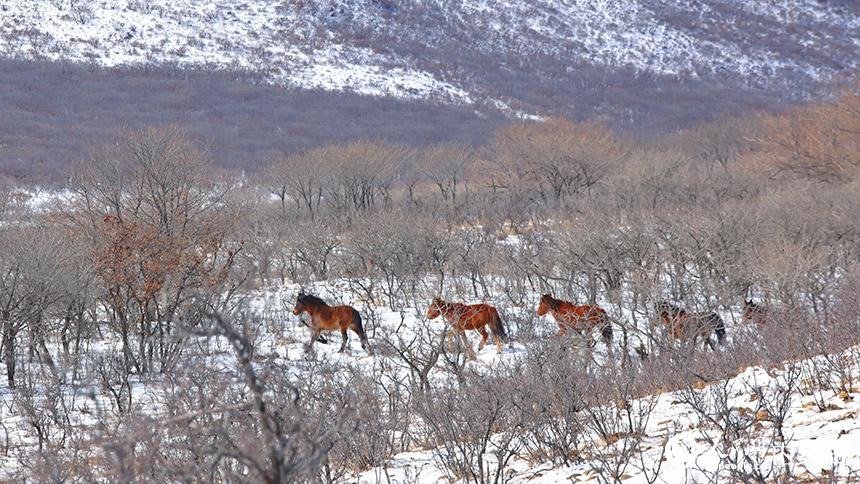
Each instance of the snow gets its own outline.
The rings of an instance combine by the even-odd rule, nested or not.
[[[803,385],[795,392],[784,429],[789,457],[798,474],[820,477],[835,464],[842,470],[860,468],[860,452],[856,451],[860,435],[860,394],[837,396],[817,389],[809,393]],[[645,465],[631,465],[626,472],[625,482],[647,482],[641,467],[652,470],[660,460],[665,442],[664,460],[657,482],[709,481],[708,473],[720,460],[720,448],[710,444],[705,437],[718,441],[718,433],[709,423],[702,421],[677,391],[645,397],[629,405],[654,403],[655,407],[649,417],[641,447]],[[378,354],[369,357],[353,336],[347,352],[338,354],[339,336],[333,335],[329,344],[316,344],[312,355],[304,354],[307,330],[289,310],[300,288],[296,284],[259,289],[245,295],[245,307],[274,321],[284,321],[276,327],[263,327],[258,339],[257,353],[288,363],[291,370],[300,374],[308,366],[308,359],[325,359],[370,370],[381,366],[408,371],[395,359]],[[380,333],[391,334],[397,329],[402,337],[409,338],[424,320],[425,307],[406,308],[402,311],[366,304],[347,290],[349,280],[316,283],[303,289],[319,294],[334,304],[354,304]],[[430,449],[415,448],[394,456],[385,468],[374,468],[355,476],[359,482],[437,482],[449,479],[444,470],[437,467]],[[766,395],[778,386],[784,373],[773,368],[749,367],[726,382],[712,382],[697,392],[708,392],[712,385],[726,385],[730,394],[729,406],[739,412],[756,408],[753,390],[762,388]],[[595,462],[586,459],[568,468],[516,458],[512,462],[512,482],[550,483],[565,480],[581,481],[595,478]],[[12,391],[6,387],[5,378],[0,381],[0,415],[14,446],[6,456],[0,455],[0,478],[16,470],[16,460],[35,444],[13,411]],[[757,456],[765,466],[781,469],[783,454],[771,445],[772,423],[765,419],[752,434],[744,450]],[[513,363],[527,354],[528,347],[516,341],[500,355],[492,344],[477,353],[477,361],[468,364],[479,371]],[[97,388],[80,383],[67,390],[80,394],[72,422],[83,425],[93,421],[93,404],[110,407],[107,395],[99,395]],[[158,379],[132,382],[133,404],[156,417],[163,397]],[[229,374],[234,362],[228,343],[219,338],[209,340],[212,365]],[[493,301],[508,317],[515,314],[534,318],[531,307],[512,307],[501,299]],[[117,352],[118,341],[94,341],[89,351],[90,356]],[[532,320],[545,335],[555,333],[555,324],[547,317]],[[599,448],[610,449],[624,442],[606,443],[595,436],[590,436]],[[443,332],[447,326],[440,319],[429,324],[435,332]],[[730,322],[741,309],[737,307],[722,315]],[[378,348],[383,344],[370,328],[371,344]],[[854,359],[858,353],[858,348],[851,348],[842,356]],[[436,370],[431,378],[447,378],[444,371]],[[815,401],[824,402],[827,411],[819,411]],[[57,342],[49,346],[58,353]],[[476,336],[471,333],[470,340],[475,345]],[[605,360],[601,353],[596,360]],[[94,392],[96,399],[87,396]]]
[[[860,452],[854,451],[860,441],[860,392],[842,397],[820,390],[808,395],[799,390],[792,397],[793,401],[784,430],[792,463],[798,474],[821,477],[835,465],[842,471],[860,468]],[[665,459],[657,482],[707,482],[711,477],[702,472],[715,469],[720,459],[720,450],[701,438],[706,434],[716,441],[718,437],[714,429],[698,419],[694,411],[680,399],[676,392],[648,396],[657,403],[649,419],[643,444],[646,468],[653,468],[660,458],[661,444],[666,441]],[[385,468],[373,468],[357,476],[358,482],[374,483],[384,480],[394,483],[429,482],[449,482],[445,471],[436,466],[430,449],[414,449],[394,456]],[[313,290],[336,303],[352,304],[364,312],[374,312],[381,327],[400,328],[403,336],[408,337],[426,308],[407,308],[400,312],[364,304],[359,300],[337,299],[347,293],[346,284],[335,282],[317,283]],[[594,463],[587,460],[568,468],[514,458],[512,482],[552,483],[562,481],[595,480]],[[771,389],[782,379],[782,372],[760,367],[749,367],[726,383],[731,393],[730,405],[734,408],[756,408],[751,396],[753,388]],[[336,353],[340,340],[336,337],[329,345],[316,344],[314,358],[333,358],[339,361],[367,367],[374,365],[380,356],[368,357],[353,338],[347,354]],[[770,445],[771,423],[763,419],[760,429],[754,432],[747,452],[760,453],[763,464],[781,469],[782,453]],[[491,343],[477,353],[477,360],[469,364],[479,369],[512,363],[526,354],[528,347],[516,342],[499,356]],[[253,305],[259,310],[269,307],[286,307],[300,288],[288,286],[264,291],[255,298]],[[534,308],[511,307],[501,299],[492,302],[501,308],[502,314],[530,317]],[[304,357],[302,339],[277,352],[299,363]],[[729,324],[730,336],[739,329],[730,322],[739,320],[741,307],[720,314]],[[554,333],[556,325],[546,316],[534,321],[546,335]],[[647,482],[642,470],[630,466],[625,482]],[[823,401],[831,409],[821,413],[813,401]],[[626,320],[632,315],[623,308],[612,308],[609,313],[620,312]],[[432,325],[437,331],[445,331],[445,323],[437,319]],[[845,351],[845,358],[855,358],[857,347]],[[711,385],[720,385],[725,382],[713,382],[698,391],[707,392]],[[393,360],[386,367],[398,367],[399,363]],[[470,334],[470,341],[476,345],[476,334]],[[598,354],[596,358],[603,361],[605,354]],[[520,242],[514,236],[511,245]]]
[[[6,189],[5,198],[5,209],[10,210],[17,210],[28,213],[46,213],[57,208],[59,206],[70,203],[74,199],[74,194],[68,189],[55,190],[36,187],[11,187]]]
[[[138,6],[143,2],[127,1],[99,2],[35,2],[15,0],[2,0],[0,4],[3,20],[0,30],[0,54],[9,57],[43,57],[51,60],[94,61],[107,67],[167,62],[190,67],[213,66],[220,68],[266,72],[271,82],[310,89],[346,90],[369,95],[389,95],[406,98],[432,97],[459,103],[472,102],[465,91],[429,73],[405,66],[389,65],[398,61],[377,56],[369,49],[327,42],[320,46],[290,43],[296,18],[278,11],[283,2],[270,0],[251,2],[236,0],[216,0],[205,2],[150,1],[145,9]]]
[[[824,71],[796,59],[787,60],[765,47],[751,46],[746,42],[723,38],[715,40],[679,25],[666,22],[661,15],[671,11],[698,17],[700,25],[715,14],[710,4],[722,3],[786,25],[814,22],[831,25],[845,23],[845,31],[856,44],[860,19],[829,9],[814,1],[786,0],[771,2],[671,2],[580,0],[561,2],[548,0],[536,2],[499,2],[491,0],[474,0],[465,3],[463,8],[493,18],[492,25],[506,25],[508,30],[528,29],[537,34],[540,43],[549,45],[574,46],[578,53],[593,63],[631,66],[644,71],[677,75],[697,72],[703,69],[710,71],[724,70],[750,77],[763,77],[774,71],[799,70],[815,77],[825,75]]]
[[[0,57],[39,58],[114,66],[168,63],[188,67],[207,67],[258,72],[269,82],[294,87],[354,92],[368,95],[428,99],[457,104],[485,103],[519,117],[530,116],[511,108],[515,102],[492,94],[494,87],[481,84],[481,66],[458,65],[442,47],[448,37],[460,39],[485,58],[512,65],[533,55],[549,56],[564,64],[587,63],[673,76],[736,76],[754,84],[766,84],[789,78],[825,80],[842,68],[850,70],[860,65],[859,57],[843,54],[860,46],[860,16],[816,0],[730,1],[582,0],[470,0],[463,2],[423,0],[387,10],[375,2],[365,0],[350,2],[327,1],[295,3],[276,0],[217,0],[191,1],[149,0],[52,1],[0,0]],[[433,22],[397,15],[413,7],[435,12]],[[769,42],[770,38],[780,38],[780,48]]]
[[[797,475],[821,478],[836,465],[840,472],[860,467],[860,452],[856,452],[860,431],[860,402],[854,400],[860,395],[854,392],[844,399],[833,395],[824,397],[831,410],[821,412],[812,404],[813,397],[800,394],[795,395],[784,430],[788,443],[787,450]],[[666,441],[664,459],[657,482],[707,482],[712,480],[711,472],[717,470],[721,451],[701,437],[707,434],[716,441],[719,436],[695,417],[695,413],[672,392],[654,396],[657,402],[645,431],[646,436],[641,447],[645,456],[645,468],[653,472],[661,456],[662,442]],[[400,453],[394,457],[387,469],[372,469],[359,475],[359,482],[378,482],[378,475],[391,476],[391,482],[436,482],[445,476],[443,471],[435,467],[429,450]],[[553,483],[563,481],[588,481],[597,477],[590,461],[586,461],[568,468],[516,460],[512,465],[515,470],[511,482]],[[754,367],[730,380],[727,385],[734,391],[733,408],[737,410],[755,408],[749,389],[753,385],[768,388],[780,375],[772,376],[761,368]],[[762,454],[762,468],[782,469],[782,451],[773,447],[769,438],[773,425],[768,420],[761,420],[761,429],[754,431],[747,453]],[[625,482],[648,482],[643,472],[633,464],[626,473]],[[603,444],[610,447],[617,444]]]

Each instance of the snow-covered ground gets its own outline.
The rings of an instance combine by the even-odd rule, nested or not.
[[[772,470],[774,479],[783,467],[783,456],[788,455],[794,475],[810,479],[825,478],[834,471],[843,476],[860,468],[860,397],[860,392],[838,394],[823,390],[810,390],[802,385],[791,395],[791,405],[783,430],[787,443],[784,450],[773,445],[773,423],[768,415],[757,410],[756,389],[766,394],[784,383],[784,371],[774,368],[749,367],[730,380],[698,385],[699,391],[706,395],[712,385],[722,386],[729,394],[729,404],[732,411],[756,423],[744,451],[764,471]],[[702,420],[676,391],[648,396],[648,404],[656,405],[649,417],[643,441],[638,445],[644,456],[644,462],[635,462],[626,469],[624,482],[649,482],[642,467],[652,474],[662,458],[658,482],[708,482],[715,477],[722,450],[711,442],[719,442],[719,432],[707,422]],[[430,449],[415,449],[395,456],[385,468],[375,468],[358,475],[359,482],[448,482],[450,476],[437,466]],[[586,459],[574,466],[566,467],[515,459],[510,482],[534,482],[543,483],[592,481],[596,479],[595,463]],[[515,342],[500,355],[491,343],[477,353],[477,360],[469,364],[487,367],[509,364],[527,353],[529,347]],[[400,328],[406,332],[419,321],[414,314],[423,312],[422,308],[396,312],[383,308],[365,307],[365,311],[374,311],[385,328]],[[353,335],[350,353],[344,355],[338,354],[339,336],[334,335],[330,345],[316,344],[318,357],[343,359],[361,365],[373,365],[373,359],[364,354]],[[550,317],[539,318],[533,315],[534,308],[508,308],[499,300],[498,305],[504,313],[531,316],[544,334],[553,334],[557,327]],[[285,298],[297,293],[297,288],[259,294],[254,302],[260,308],[285,305]],[[728,322],[730,335],[750,329],[740,323],[741,308],[731,311],[720,314]],[[299,360],[303,357],[303,340],[283,348],[284,354]],[[611,448],[624,446],[622,441],[607,443],[592,435],[601,447]],[[855,360],[860,353],[853,347],[841,356]],[[318,290],[339,294],[344,292],[323,284]],[[470,341],[477,346],[477,333],[470,333]],[[436,321],[437,331],[445,331],[444,323]],[[602,350],[597,347],[596,359],[603,360]],[[360,301],[342,301],[360,307]],[[819,405],[824,405],[828,411],[819,411]],[[625,318],[630,314],[621,308]]]
[[[734,411],[756,422],[749,442],[738,442],[762,470],[773,470],[772,478],[776,479],[783,467],[783,455],[787,455],[795,476],[811,479],[826,479],[834,471],[845,479],[849,472],[860,468],[860,402],[854,400],[860,393],[820,396],[830,409],[823,412],[818,410],[815,397],[798,393],[794,397],[784,429],[788,443],[785,450],[772,443],[773,425],[766,413],[756,412],[755,395],[748,390],[755,386],[766,387],[775,383],[780,375],[755,366],[727,382],[734,396],[730,400]],[[718,469],[722,451],[704,436],[719,442],[719,432],[697,418],[695,412],[673,392],[653,396],[656,402],[639,448],[643,451],[644,461],[635,461],[625,470],[623,482],[650,482],[644,471],[658,476],[655,482],[675,483],[682,482],[712,482]],[[421,482],[447,482],[447,476],[436,464],[430,450],[417,450],[398,454],[386,469],[376,468],[359,475],[359,482],[380,482],[380,476],[386,476],[396,483]],[[597,464],[587,459],[569,467],[515,460],[510,482],[527,482],[544,483],[597,481]],[[620,441],[607,443],[595,437],[596,445],[611,450],[624,444]],[[708,392],[708,386],[699,391]]]
[[[31,187],[29,188],[12,188],[7,190],[4,194],[4,200],[5,208],[14,210],[18,209],[27,211],[31,213],[42,213],[53,209],[59,204],[63,204],[71,201],[74,195],[68,189],[56,190],[41,189],[37,187]]]
[[[756,391],[768,394],[784,383],[784,372],[778,368],[749,367],[727,382],[709,382],[696,388],[705,396],[713,384],[726,388],[729,395],[728,404],[736,418],[747,419],[752,425],[742,451],[762,469],[781,469],[787,457],[795,476],[819,478],[834,470],[843,475],[850,469],[860,469],[860,423],[860,400],[855,401],[856,394],[835,394],[801,385],[791,397],[791,404],[783,430],[786,442],[784,449],[773,445],[774,422],[758,407]],[[627,466],[624,479],[628,482],[647,482],[645,470],[652,473],[660,462],[659,482],[707,482],[720,461],[719,432],[711,423],[702,419],[679,392],[670,392],[646,397],[628,405],[654,405],[638,445],[644,459]],[[302,372],[310,358],[303,352],[308,331],[290,311],[299,286],[290,285],[260,290],[246,295],[246,306],[275,324],[262,327],[257,337],[257,352],[265,359],[277,359],[296,372]],[[332,303],[353,304],[363,312],[373,347],[383,347],[382,335],[409,337],[419,325],[426,324],[425,307],[393,311],[383,306],[370,306],[351,296],[346,281],[316,284],[313,290]],[[369,470],[355,477],[361,482],[448,482],[449,477],[433,457],[432,449],[415,448],[397,455],[386,466]],[[11,403],[14,395],[2,377],[0,381],[0,415],[11,446],[0,458],[0,478],[15,471],[19,459],[33,449],[35,441]],[[515,458],[511,464],[511,482],[589,481],[595,479],[595,462],[586,457],[574,465],[567,467]],[[384,351],[369,357],[352,335],[349,352],[338,354],[340,335],[332,334],[330,344],[316,344],[312,359],[325,359],[370,371],[384,364],[386,368],[407,371],[396,358],[384,356]],[[527,355],[529,347],[520,342],[515,342],[500,355],[491,344],[478,353],[477,360],[468,364],[479,370],[513,363]],[[74,421],[82,425],[92,421],[93,401],[107,402],[109,397],[99,393],[99,387],[89,384],[69,387],[81,397],[75,400]],[[156,417],[159,412],[161,388],[158,378],[145,382],[135,380],[132,385],[134,404]],[[208,342],[214,362],[228,369],[234,361],[228,344],[217,338]],[[534,307],[509,307],[501,299],[495,302],[505,315],[533,315]],[[98,341],[88,351],[90,355],[116,353],[117,342]],[[550,319],[531,316],[540,333],[553,334],[557,328]],[[605,442],[591,434],[592,445],[609,452],[624,445],[624,438],[614,442]],[[730,334],[739,328],[730,322],[739,314],[739,307],[723,314],[729,323]],[[444,323],[436,320],[429,325],[435,331],[445,331]],[[856,358],[860,353],[854,347],[843,354],[845,358]],[[434,378],[446,378],[441,369],[434,373]],[[471,343],[477,343],[475,334],[470,334]],[[819,411],[822,402],[827,411]],[[0,375],[6,371],[0,364]]]

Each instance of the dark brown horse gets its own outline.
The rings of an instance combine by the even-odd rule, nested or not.
[[[750,323],[754,323],[758,326],[762,326],[765,325],[767,318],[767,310],[763,307],[750,300],[744,300],[743,321]]]
[[[559,335],[562,336],[566,334],[567,329],[571,329],[580,334],[588,334],[589,338],[595,328],[599,328],[604,342],[609,346],[612,340],[612,327],[606,311],[598,305],[577,305],[573,303],[553,298],[550,294],[545,294],[541,297],[536,314],[543,316],[550,312],[559,327]]]
[[[717,313],[690,313],[665,301],[661,301],[654,306],[667,330],[670,340],[692,341],[694,345],[699,338],[704,339],[703,347],[710,347],[713,351],[716,347],[711,339],[712,332],[716,334],[718,344],[722,344],[725,338],[726,331],[725,324]]]
[[[312,348],[314,342],[319,338],[321,331],[339,329],[342,336],[342,344],[338,352],[345,352],[348,340],[347,329],[352,330],[359,336],[362,347],[368,354],[372,354],[362,323],[360,313],[351,306],[344,305],[332,307],[316,296],[300,293],[297,297],[293,312],[296,316],[306,312],[310,317],[311,321],[309,326],[312,333],[310,341],[304,351],[309,352]]]
[[[465,346],[468,357],[474,359],[475,354],[465,335],[465,330],[473,330],[479,332],[482,338],[478,350],[483,349],[487,342],[489,334],[486,328],[488,327],[494,338],[499,353],[503,352],[503,343],[509,340],[502,320],[496,308],[487,304],[468,305],[455,302],[446,302],[437,297],[430,304],[427,315],[430,320],[434,319],[442,315],[451,325],[448,335],[449,341],[457,334]]]

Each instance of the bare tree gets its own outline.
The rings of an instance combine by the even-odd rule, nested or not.
[[[0,237],[5,248],[0,255],[0,321],[2,321],[2,356],[6,365],[8,385],[14,389],[18,358],[17,349],[20,344],[19,335],[25,330],[29,330],[31,335],[31,349],[40,353],[54,370],[54,374],[58,377],[55,365],[45,346],[44,339],[48,330],[44,326],[51,323],[45,315],[58,300],[58,292],[53,275],[57,269],[59,252],[58,239],[54,237],[44,227],[5,227],[0,230]]]
[[[528,196],[527,191],[534,190],[545,200],[561,200],[575,195],[584,190],[589,190],[609,174],[613,166],[623,160],[627,151],[604,126],[594,123],[577,124],[561,119],[552,119],[540,124],[520,124],[500,131],[494,141],[494,161],[503,184],[510,189],[516,190],[517,196]]]
[[[474,158],[473,149],[467,145],[459,144],[444,144],[434,146],[420,152],[415,162],[422,174],[435,184],[443,203],[449,204],[453,207],[457,207],[458,201],[458,196],[463,197],[461,190],[468,190],[468,181],[466,175]]]
[[[242,245],[229,237],[222,203],[223,189],[204,180],[207,164],[200,154],[188,144],[181,132],[174,130],[147,129],[128,133],[121,147],[93,159],[92,163],[83,165],[76,174],[74,188],[80,206],[69,212],[70,225],[90,239],[94,255],[93,261],[104,288],[103,300],[110,309],[115,329],[122,339],[124,355],[139,372],[146,373],[170,365],[182,347],[174,331],[181,310],[196,290],[219,288],[239,282],[231,278],[230,270]],[[137,337],[134,347],[131,337]]]

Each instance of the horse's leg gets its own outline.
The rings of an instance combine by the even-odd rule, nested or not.
[[[469,342],[464,330],[458,330],[458,334],[464,346],[466,352],[467,358],[474,360],[476,359],[476,355],[473,348]]]
[[[480,342],[478,347],[478,351],[481,351],[485,346],[489,336],[485,326],[478,329],[478,331],[482,337],[481,342]]]
[[[345,326],[341,326],[340,333],[341,331],[342,339],[342,344],[338,352],[343,353],[346,349],[348,341],[348,334],[347,329]]]
[[[369,342],[365,333],[362,331],[359,335],[361,346],[370,356],[374,353],[370,347]]]
[[[309,342],[305,348],[305,353],[310,353],[315,342],[320,336],[321,330],[318,326],[311,326],[311,337]]]
[[[447,332],[446,339],[446,343],[449,349],[453,349],[454,347],[454,340],[455,330],[453,327]]]
[[[361,346],[369,355],[374,354],[369,345],[369,342],[363,328],[353,323],[350,327],[358,336],[360,340]]]
[[[503,352],[503,342],[500,336],[494,333],[493,336],[495,342],[497,347],[497,352],[500,354],[504,353]]]

